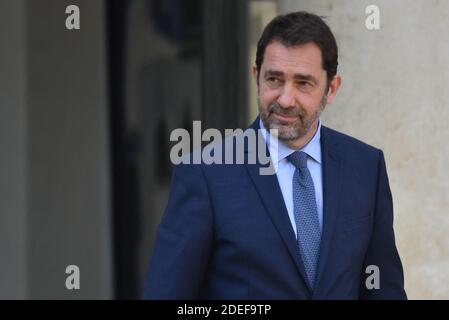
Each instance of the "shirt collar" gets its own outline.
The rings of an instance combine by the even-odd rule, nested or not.
[[[259,125],[261,129],[262,134],[269,148],[270,154],[272,159],[276,165],[281,161],[297,150],[292,149],[279,139],[276,143],[270,143],[270,139],[276,139],[265,129],[263,122],[259,118]],[[321,132],[321,118],[318,122],[318,127],[316,132],[311,140],[302,148],[298,151],[302,151],[309,155],[312,159],[321,164],[322,161],[321,156],[321,146],[320,142]]]

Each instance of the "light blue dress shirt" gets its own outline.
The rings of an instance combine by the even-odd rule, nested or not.
[[[262,130],[262,134],[269,148],[271,158],[275,167],[277,168],[276,174],[292,226],[297,236],[296,225],[294,216],[293,199],[292,181],[295,170],[295,166],[286,158],[296,150],[290,148],[279,139],[277,144],[273,143],[269,143],[270,139],[267,139],[269,133],[264,126],[262,121],[260,119],[259,123]],[[313,180],[317,205],[318,215],[321,231],[323,227],[323,196],[322,173],[322,163],[320,138],[321,126],[321,120],[319,120],[318,128],[315,134],[308,144],[299,150],[308,154],[307,166],[311,174]],[[273,140],[273,136],[269,137]]]

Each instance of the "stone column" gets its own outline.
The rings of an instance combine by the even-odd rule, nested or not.
[[[110,228],[108,117],[104,1],[76,0],[81,12],[81,30],[68,31],[65,26],[65,8],[73,1],[57,0],[10,0],[0,2],[0,41],[2,45],[0,52],[0,140],[1,155],[0,176],[0,266],[0,298],[69,299],[109,298],[113,297]],[[77,265],[80,269],[80,290],[68,291],[65,286],[67,265]]]

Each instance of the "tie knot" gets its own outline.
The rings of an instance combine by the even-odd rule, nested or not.
[[[307,168],[307,160],[308,156],[305,152],[299,151],[301,152],[294,152],[287,157],[287,158],[295,167],[299,169],[302,168]]]

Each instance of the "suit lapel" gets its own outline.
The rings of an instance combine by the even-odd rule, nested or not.
[[[323,230],[317,276],[314,294],[315,297],[319,293],[322,286],[321,281],[327,266],[327,261],[332,243],[332,238],[337,219],[340,184],[341,159],[337,147],[329,137],[329,129],[323,126],[322,125],[321,136],[322,157],[323,163],[323,200],[324,204],[323,209]]]
[[[271,220],[288,250],[297,268],[310,292],[312,291],[308,283],[303,263],[301,259],[294,232],[289,219],[288,214],[277,178],[276,174],[268,175],[261,175],[259,170],[262,166],[257,159],[257,164],[248,164],[248,161],[245,161],[245,165],[257,191],[269,215]],[[246,153],[257,152],[257,147],[245,146]],[[251,127],[253,129],[257,130],[259,127],[258,123],[259,119],[258,117]],[[263,139],[263,137],[258,135],[256,130],[257,139]],[[267,146],[266,148],[266,154],[270,154]]]

